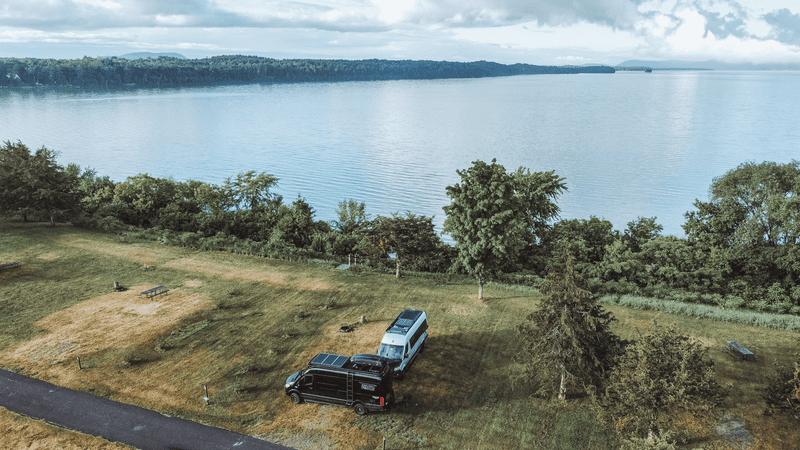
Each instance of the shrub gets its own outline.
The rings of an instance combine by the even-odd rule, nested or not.
[[[795,363],[793,368],[777,364],[775,373],[768,378],[767,386],[764,388],[763,395],[767,405],[764,414],[771,415],[776,413],[785,414],[790,414],[796,417],[800,414],[800,363]]]

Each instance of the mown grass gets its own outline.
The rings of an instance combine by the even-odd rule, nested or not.
[[[0,261],[21,261],[20,268],[0,272],[0,366],[62,385],[300,448],[375,449],[387,438],[387,448],[474,448],[611,449],[619,446],[615,433],[599,424],[587,398],[576,398],[563,405],[529,397],[534,387],[511,383],[508,375],[516,369],[511,357],[518,351],[514,328],[537,304],[540,297],[536,290],[488,285],[485,302],[477,300],[477,287],[468,279],[450,277],[444,285],[437,277],[411,273],[399,281],[390,274],[336,270],[332,261],[303,264],[217,252],[206,252],[145,241],[120,243],[115,236],[59,226],[0,221]],[[761,449],[800,448],[797,421],[760,416],[764,406],[759,390],[775,362],[787,363],[796,360],[799,333],[626,307],[610,303],[605,306],[616,316],[615,332],[630,340],[651,328],[653,317],[661,324],[672,323],[707,346],[721,382],[732,394],[717,414],[730,413],[745,418]],[[320,351],[347,354],[374,352],[389,321],[405,308],[423,309],[429,314],[430,342],[404,381],[394,384],[402,403],[391,413],[358,417],[349,409],[316,405],[292,405],[283,392],[284,379]],[[727,443],[713,434],[711,419],[687,418],[684,425],[692,437],[686,448],[725,448]],[[757,362],[737,362],[718,348],[727,340],[736,340],[760,355]],[[169,288],[171,293],[148,300],[137,298],[135,290],[111,294],[113,282],[143,290],[160,284]],[[341,324],[354,325],[354,333],[338,333]],[[203,386],[208,386],[210,405],[203,402]],[[80,356],[85,370],[77,371],[75,356]]]

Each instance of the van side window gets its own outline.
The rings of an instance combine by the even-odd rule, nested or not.
[[[339,390],[345,388],[344,384],[345,384],[344,380],[340,377],[325,375],[318,375],[317,378],[317,387],[324,390]]]
[[[410,340],[411,348],[415,347],[416,343],[427,330],[427,322],[425,319],[413,335]]]
[[[365,391],[375,391],[376,389],[376,385],[374,384],[364,383],[360,383],[361,389]]]
[[[302,379],[300,384],[301,386],[310,387],[313,385],[313,375],[311,374],[306,374]]]

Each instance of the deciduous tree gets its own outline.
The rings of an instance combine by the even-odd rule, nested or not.
[[[559,209],[555,202],[558,195],[567,189],[563,178],[556,176],[553,171],[532,173],[527,169],[521,167],[515,172],[507,173],[504,167],[493,159],[491,164],[476,160],[469,169],[457,171],[462,181],[445,189],[452,203],[443,208],[447,216],[444,223],[444,229],[455,241],[458,252],[457,263],[468,273],[477,279],[479,287],[478,297],[483,298],[483,286],[487,280],[497,276],[503,269],[515,267],[522,249],[534,241],[538,232],[551,219],[557,216]]]
[[[743,292],[733,292],[746,296],[751,301],[757,301],[766,296],[768,289],[772,289],[771,301],[780,310],[794,304],[800,311],[800,285],[797,281],[800,274],[800,186],[800,162],[794,161],[787,164],[777,164],[773,162],[746,163],[713,180],[711,187],[711,197],[709,202],[695,201],[696,211],[688,212],[684,229],[690,242],[701,250],[703,254],[721,256],[727,271],[724,276],[731,282],[744,283],[746,287]]]
[[[43,147],[32,153],[29,148],[20,142],[13,144],[8,140],[0,148],[0,213],[7,216],[20,215],[26,222],[31,215],[37,214],[51,217],[57,214],[75,212],[79,207],[78,185],[80,168],[72,165],[66,169],[56,162],[57,152]]]
[[[660,327],[654,322],[654,330],[627,347],[608,377],[604,389],[594,398],[601,409],[601,417],[615,426],[619,430],[634,436],[652,438],[656,433],[660,435],[671,429],[673,420],[679,412],[700,413],[706,412],[719,405],[724,397],[724,390],[716,383],[712,360],[707,358],[707,348],[687,335],[679,333],[674,326],[668,328]]]
[[[395,253],[396,278],[401,278],[401,269],[415,259],[435,252],[441,241],[433,229],[432,217],[420,216],[407,212],[405,216],[395,214],[390,217],[379,216],[372,224],[366,233],[361,243],[361,249],[364,254],[373,261],[382,260],[390,253]]]

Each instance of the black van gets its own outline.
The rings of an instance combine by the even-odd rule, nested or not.
[[[353,407],[357,414],[362,415],[370,411],[389,411],[394,400],[392,369],[386,359],[377,355],[366,354],[349,357],[321,352],[310,361],[307,369],[296,372],[289,376],[285,384],[285,391],[293,403],[312,402]]]

